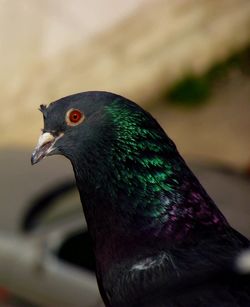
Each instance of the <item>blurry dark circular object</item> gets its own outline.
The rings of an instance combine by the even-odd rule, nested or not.
[[[80,224],[75,222],[81,211],[82,214],[82,208],[76,187],[75,182],[71,180],[66,180],[66,181],[50,188],[32,200],[30,206],[27,211],[22,223],[22,230],[27,233],[33,232],[37,230],[46,230],[49,232],[59,228],[61,229],[59,238],[54,243],[53,254],[61,260],[78,267],[89,270],[91,272],[95,271],[94,255],[92,250],[90,237],[86,228],[86,225],[84,225],[83,214],[80,216],[81,222]],[[71,230],[67,230],[70,225]],[[73,229],[71,224],[73,223]]]
[[[30,203],[26,212],[25,212],[23,220],[21,222],[21,230],[25,232],[29,232],[36,228],[44,219],[46,215],[51,209],[59,204],[59,207],[61,204],[59,199],[65,197],[68,193],[72,192],[76,192],[76,183],[72,180],[66,180],[66,181],[49,188],[46,192],[46,190],[39,195],[34,198]]]
[[[59,247],[56,252],[57,257],[58,257],[64,261],[83,268],[93,272],[95,271],[95,267],[94,254],[91,247],[91,240],[88,231],[76,231],[65,238],[65,239]]]

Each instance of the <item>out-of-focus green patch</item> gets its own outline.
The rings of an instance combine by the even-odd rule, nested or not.
[[[211,88],[210,83],[206,78],[192,76],[190,75],[173,86],[171,90],[169,91],[168,95],[168,99],[173,103],[183,105],[191,106],[199,104],[207,98],[209,97]]]
[[[190,107],[200,105],[204,103],[210,95],[214,84],[216,81],[221,79],[229,74],[230,70],[234,69],[238,69],[243,73],[250,74],[250,46],[242,51],[229,57],[228,59],[222,62],[215,64],[208,72],[201,76],[189,75],[172,86],[165,94],[165,98],[173,104],[177,105],[190,106]]]

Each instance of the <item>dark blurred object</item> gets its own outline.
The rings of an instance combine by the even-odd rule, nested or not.
[[[246,168],[246,175],[250,180],[250,162],[249,164]]]
[[[56,205],[56,202],[62,195],[65,196],[65,194],[70,192],[75,189],[75,182],[70,180],[62,183],[53,187],[48,191],[44,194],[39,195],[35,197],[35,199],[31,201],[30,206],[29,205],[25,214],[24,212],[24,217],[22,221],[21,222],[21,227],[22,231],[27,232],[29,232],[36,228],[39,224],[40,219],[42,219],[43,215],[46,211],[47,209],[51,209],[52,207]]]
[[[65,238],[58,250],[57,255],[59,258],[72,264],[90,270],[88,271],[95,272],[95,265],[94,256],[91,244],[91,240],[88,231],[78,231],[80,232],[75,232]]]
[[[75,182],[71,180],[66,180],[66,181],[49,189],[45,194],[38,195],[31,203],[27,210],[21,223],[21,229],[26,233],[31,233],[36,231],[40,226],[49,223],[50,224],[57,221],[58,219],[63,221],[66,215],[70,216],[72,212],[77,214],[73,205],[72,207],[72,211],[68,211],[64,212],[65,208],[62,204],[61,200],[73,193],[77,194]],[[55,255],[60,259],[76,266],[78,266],[93,272],[95,271],[95,266],[94,255],[92,250],[90,237],[83,225],[78,231],[74,230],[65,236],[55,251]],[[67,208],[70,208],[72,204],[69,201]],[[53,210],[57,214],[50,214]]]

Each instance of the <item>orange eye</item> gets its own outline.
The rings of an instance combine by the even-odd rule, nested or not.
[[[84,115],[83,114],[80,110],[76,109],[71,109],[67,112],[66,117],[66,121],[68,125],[73,126],[80,124],[83,120],[84,119]]]

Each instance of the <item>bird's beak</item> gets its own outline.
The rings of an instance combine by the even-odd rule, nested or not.
[[[37,145],[31,157],[31,164],[33,165],[37,163],[50,154],[51,154],[54,149],[54,145],[56,142],[62,135],[60,135],[57,137],[53,136],[51,133],[47,132],[44,133],[43,132],[39,138]]]

